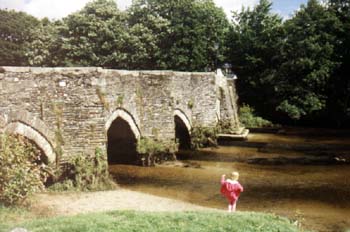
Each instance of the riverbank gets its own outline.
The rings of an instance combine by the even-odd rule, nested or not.
[[[35,195],[33,199],[32,197],[33,204],[32,210],[39,212],[43,209],[52,216],[68,216],[77,215],[83,213],[101,212],[117,210],[129,210],[149,212],[164,212],[199,211],[220,211],[214,209],[193,204],[179,200],[167,198],[139,192],[118,188],[120,189],[108,191],[68,193],[44,193]]]
[[[247,212],[237,212],[234,214],[230,214],[222,210],[216,210],[162,197],[158,197],[126,190],[121,189],[113,191],[84,193],[70,193],[38,194],[35,198],[35,204],[26,211],[22,209],[16,209],[0,208],[0,232],[8,232],[14,228],[24,228],[30,231],[49,231],[53,232],[70,231],[160,231],[201,231],[205,232],[218,231],[244,231],[248,232],[263,231],[291,231],[291,232],[300,230],[287,219],[270,214],[255,213]]]

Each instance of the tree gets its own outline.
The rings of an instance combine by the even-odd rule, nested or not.
[[[248,8],[244,9],[239,13],[235,12],[233,16],[232,24],[226,40],[227,48],[227,59],[233,66],[234,71],[238,76],[237,86],[241,101],[248,104],[257,110],[258,114],[266,116],[271,116],[275,110],[276,102],[275,88],[276,80],[276,73],[281,61],[280,52],[284,37],[284,31],[281,17],[275,14],[271,13],[271,9],[272,3],[267,0],[260,0],[259,4],[252,9]]]
[[[194,69],[201,70],[205,69],[214,70],[220,66],[225,61],[224,52],[226,48],[225,43],[225,39],[227,34],[229,30],[229,23],[224,12],[221,8],[218,8],[212,0],[205,0],[201,1],[197,1],[195,5],[197,15],[196,16],[196,30],[198,34],[195,38],[191,61]]]
[[[25,55],[25,43],[32,40],[31,30],[35,28],[39,25],[39,21],[34,17],[27,14],[23,12],[18,12],[11,10],[4,10],[0,9],[0,65],[15,66],[21,66],[28,65],[27,59]]]
[[[133,4],[129,11],[130,17],[130,25],[142,25],[143,28],[147,28],[153,33],[158,49],[152,51],[150,55],[156,64],[152,65],[160,69],[168,69],[194,71],[197,70],[205,70],[209,66],[213,70],[216,56],[215,44],[223,44],[223,38],[228,26],[228,22],[222,9],[215,6],[212,0],[180,0],[172,1],[150,0],[136,0]]]
[[[59,21],[51,22],[47,20],[43,20],[40,26],[33,31],[34,39],[32,42],[27,44],[27,56],[31,65],[50,66],[96,66],[112,68],[126,68],[127,59],[125,51],[126,44],[129,39],[125,13],[119,11],[114,0],[97,0],[88,3],[83,9],[78,12],[74,13]]]
[[[332,84],[331,82],[328,91],[327,112],[324,113],[334,122],[335,126],[350,126],[350,80],[349,76],[350,72],[350,0],[330,0],[328,4],[329,10],[336,15],[340,22],[340,26],[335,30],[336,42],[335,49],[334,60],[338,62],[339,66],[333,75]]]
[[[64,26],[60,32],[60,36],[64,38],[62,48],[66,53],[68,65],[89,66],[97,66],[113,68],[122,68],[121,64],[125,62],[126,56],[122,51],[127,37],[126,32],[127,30],[125,22],[125,17],[124,13],[119,11],[114,0],[97,0],[87,4],[81,11],[74,13],[63,19]]]
[[[35,32],[35,41],[28,46],[28,56],[32,65],[98,66],[113,68],[140,69],[168,69],[194,71],[202,71],[209,68],[214,69],[215,60],[220,59],[220,51],[215,49],[215,44],[223,44],[224,35],[228,27],[228,23],[222,9],[215,6],[213,0],[181,0],[171,1],[149,0],[135,0],[127,12],[119,12],[114,0],[96,0],[87,4],[81,11],[71,14],[60,22],[48,23],[39,28]]]
[[[68,51],[64,51],[63,46],[65,39],[59,34],[65,30],[64,25],[61,21],[51,22],[47,19],[43,19],[40,25],[32,31],[33,37],[33,41],[26,43],[26,55],[28,62],[31,66],[46,66],[50,67],[59,66],[65,66],[70,62],[67,60],[66,53]]]
[[[283,61],[278,71],[278,81],[276,84],[276,90],[279,102],[277,109],[282,112],[286,113],[291,119],[298,120],[304,117],[309,117],[318,112],[326,108],[327,94],[327,87],[331,82],[332,75],[339,62],[333,60],[336,38],[333,29],[338,27],[339,22],[335,16],[316,0],[309,0],[306,6],[302,4],[301,8],[292,19],[285,22],[285,29],[287,34],[282,51]]]
[[[130,37],[127,51],[130,69],[159,69],[165,66],[161,60],[161,50],[164,41],[166,41],[167,36],[170,32],[170,21],[160,16],[150,3],[145,0],[134,0],[132,6],[128,10],[128,17],[129,33]]]

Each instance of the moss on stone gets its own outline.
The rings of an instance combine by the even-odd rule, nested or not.
[[[97,94],[100,101],[103,106],[106,110],[109,110],[110,108],[109,104],[106,98],[106,93],[102,91],[100,87],[97,87],[96,90],[96,94]]]

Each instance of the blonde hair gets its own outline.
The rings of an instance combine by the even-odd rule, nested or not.
[[[239,172],[234,171],[234,172],[231,173],[231,178],[232,180],[236,180],[236,182],[239,178]]]

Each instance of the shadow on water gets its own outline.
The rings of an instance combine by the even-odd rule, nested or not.
[[[328,151],[318,150],[303,152],[291,150],[284,151],[282,150],[271,150],[267,151],[260,148],[256,149],[241,147],[238,152],[231,148],[236,155],[231,155],[226,153],[222,153],[222,149],[214,150],[206,149],[199,151],[181,151],[176,155],[180,160],[205,161],[228,162],[244,162],[252,164],[269,165],[286,165],[290,164],[309,165],[339,165],[350,164],[350,153],[343,150]]]
[[[340,151],[335,148],[331,151],[318,150],[313,152],[288,149],[274,149],[267,151],[261,151],[261,148],[251,147],[232,147],[222,146],[217,149],[204,149],[198,152],[181,152],[177,155],[180,161],[168,166],[164,165],[148,168],[129,165],[111,165],[110,170],[117,182],[123,187],[133,190],[181,200],[205,206],[226,209],[226,202],[219,192],[220,185],[219,181],[221,175],[236,170],[240,172],[240,181],[245,188],[238,204],[238,210],[269,212],[288,217],[292,220],[297,220],[304,228],[319,231],[344,231],[350,228],[350,168],[348,164],[341,161],[334,162],[329,160],[319,161],[327,157],[339,157],[341,153],[347,160],[350,149],[345,151],[342,145]],[[253,140],[263,140],[263,134],[256,135],[252,134]],[[285,136],[279,138],[275,135],[266,134],[268,140],[272,137],[282,140],[286,140]],[[342,138],[341,143],[348,147],[348,138]],[[330,138],[332,144],[338,144],[335,138]],[[298,139],[292,137],[293,143]],[[313,145],[316,143],[305,142]],[[302,142],[302,138],[297,138]]]

